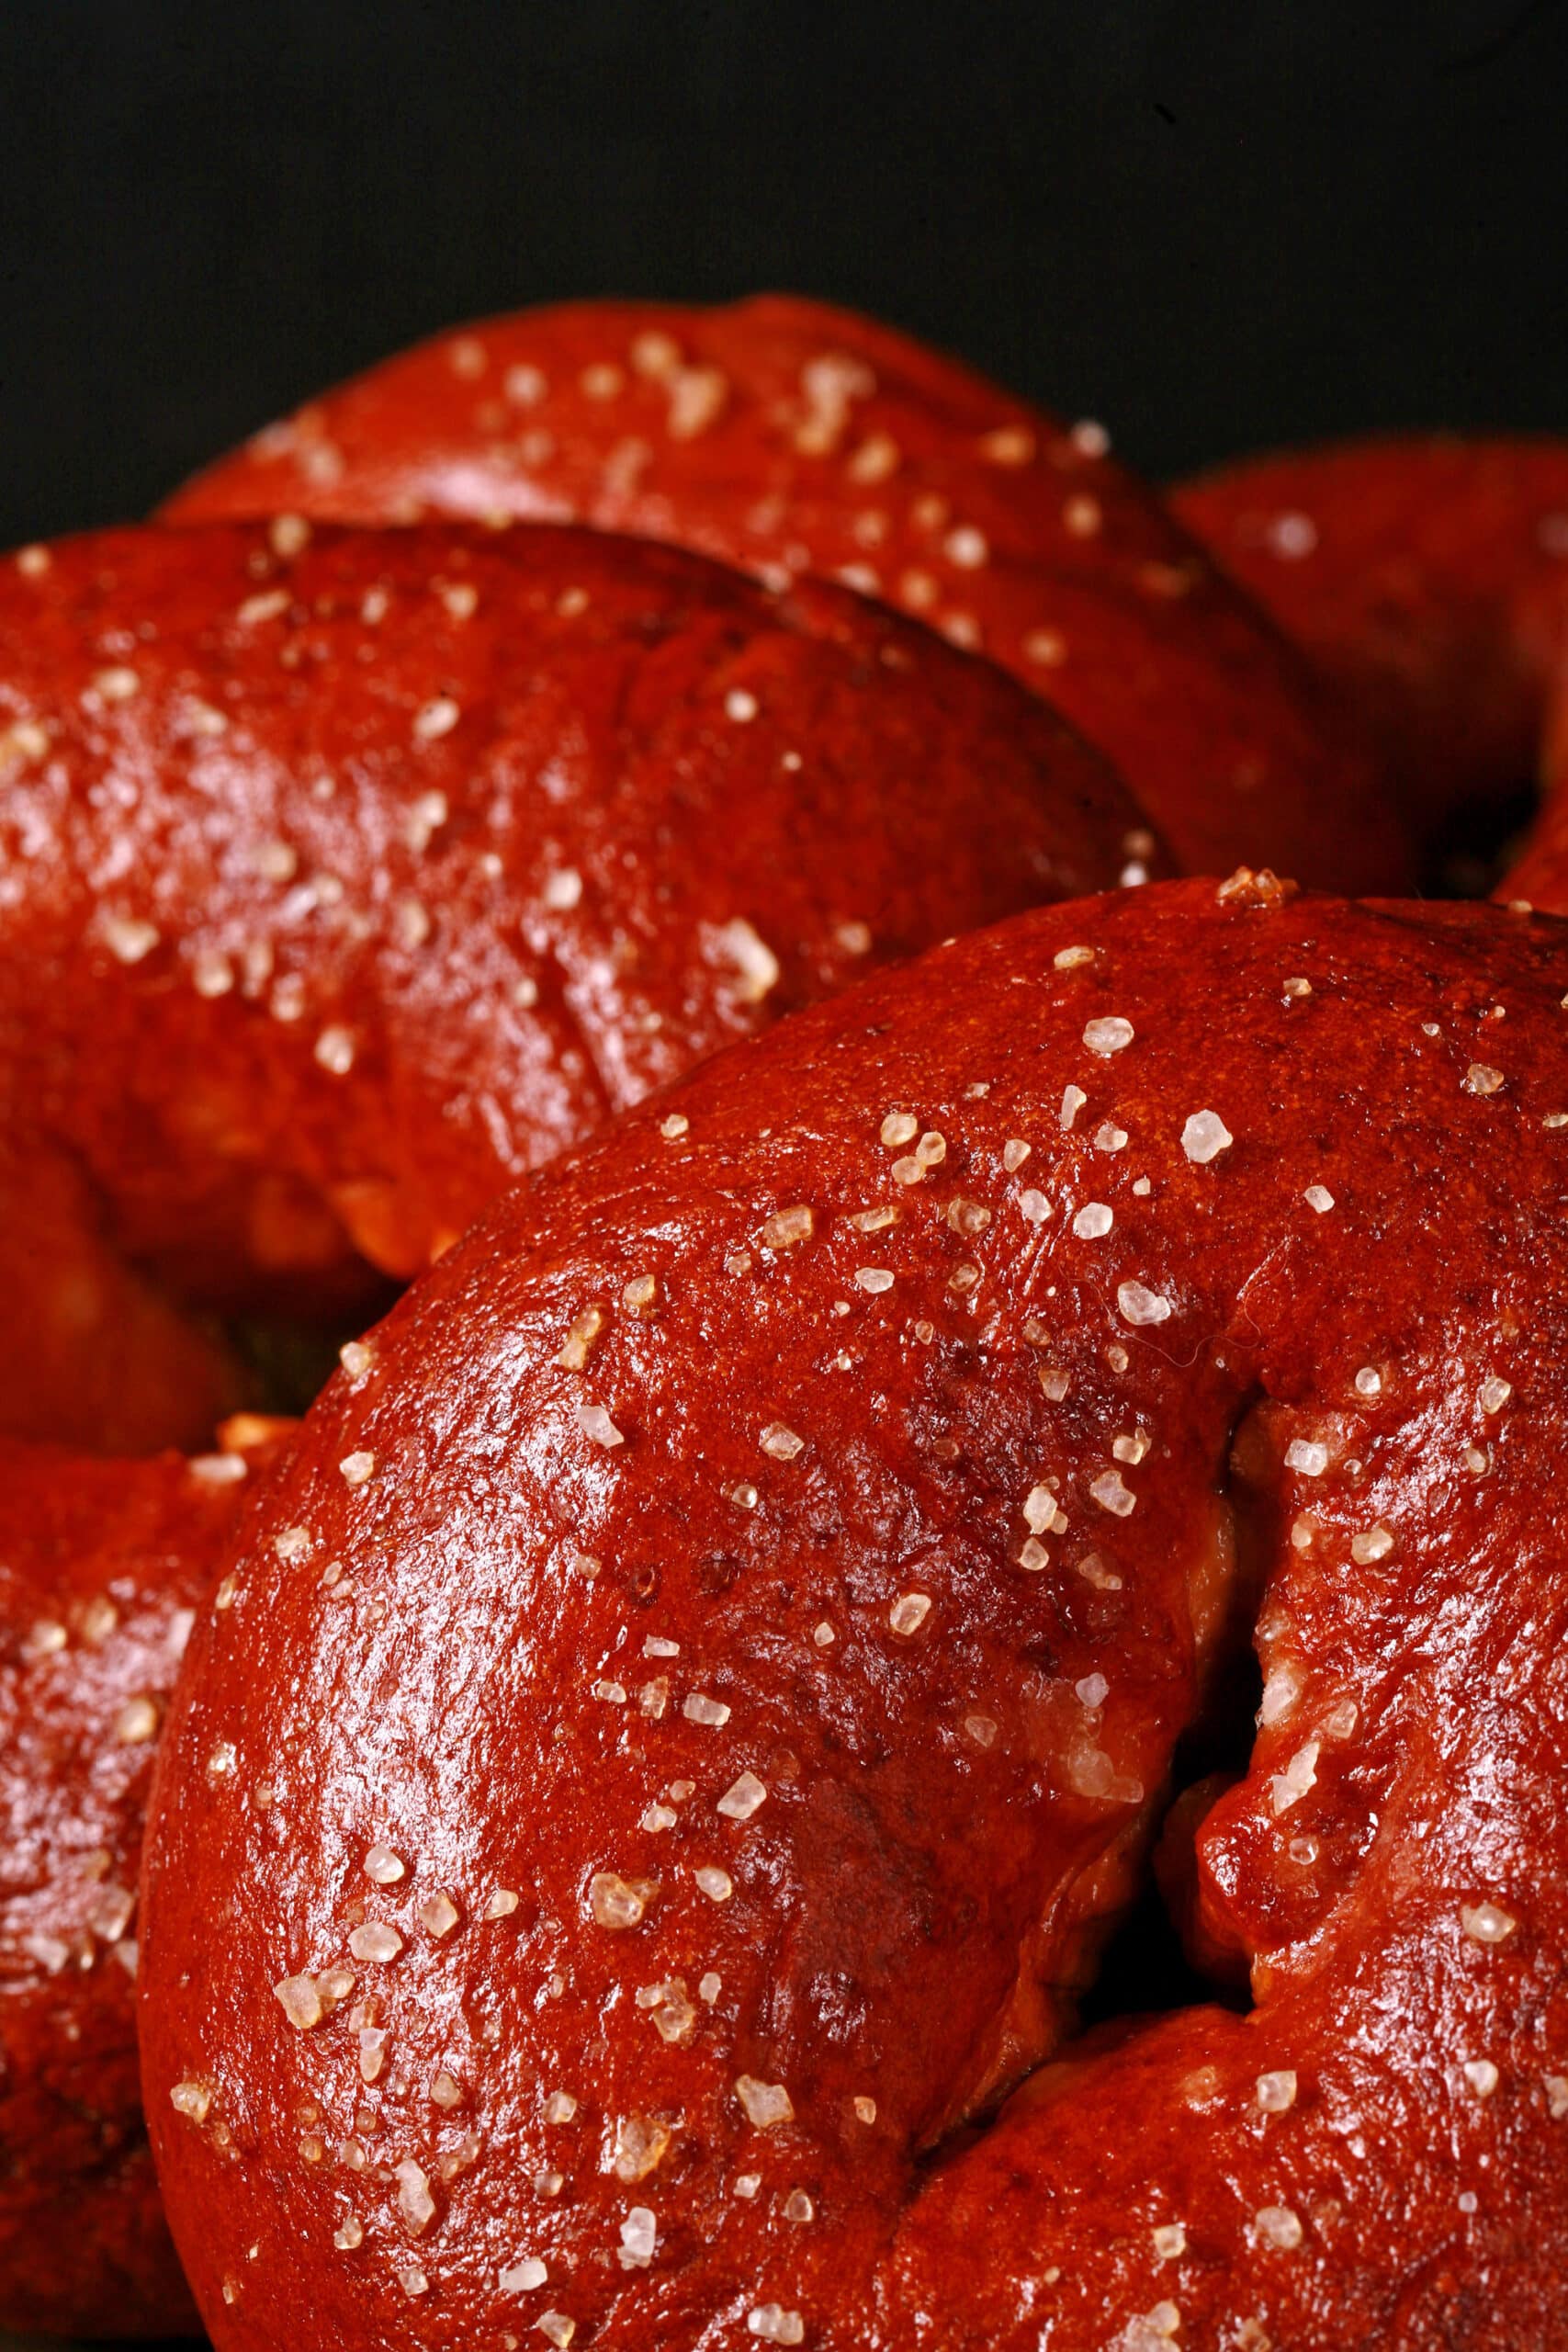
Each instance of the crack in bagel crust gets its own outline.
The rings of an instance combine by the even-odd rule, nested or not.
[[[734,1050],[597,1146],[506,1196],[406,1298],[312,1410],[288,1469],[235,1541],[227,1606],[199,1626],[157,1770],[141,1993],[144,2088],[175,2232],[220,2352],[381,2344],[914,2346],[1032,2352],[1559,2346],[1568,2224],[1568,2007],[1562,1990],[1563,1584],[1552,1497],[1563,1409],[1567,951],[1557,925],[1487,909],[1376,908],[1193,882],[1018,918]],[[1192,2009],[1075,2048],[1064,1982],[1106,1857],[1153,1819],[1198,1688],[1193,1594],[1238,1409],[1237,1470],[1275,1527],[1258,1628],[1266,1689],[1251,1767],[1198,1836],[1204,1929],[1251,1965],[1255,2010]]]

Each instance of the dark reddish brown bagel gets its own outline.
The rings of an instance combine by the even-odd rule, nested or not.
[[[132,2026],[141,1833],[154,1742],[197,1610],[212,1602],[213,1565],[244,1479],[276,1451],[276,1425],[234,1423],[223,1449],[195,1462],[167,1455],[134,1463],[96,1461],[0,1439],[0,2306],[6,2326],[85,2333],[154,2334],[193,2327],[195,2316],[165,2229],[141,2114]]]
[[[1102,427],[1065,425],[897,331],[818,301],[773,294],[716,309],[604,301],[568,304],[484,322],[400,354],[318,400],[185,486],[164,511],[182,520],[292,511],[333,521],[407,521],[429,514],[573,519],[688,545],[777,581],[811,571],[904,607],[1015,672],[1111,757],[1186,870],[1225,872],[1245,857],[1342,890],[1400,887],[1410,876],[1405,844],[1371,770],[1328,721],[1315,681],[1146,489],[1109,458]]]
[[[0,569],[0,847],[8,873],[0,985],[0,1228],[20,1233],[21,1319],[59,1376],[0,1375],[11,1426],[85,1444],[202,1442],[233,1383],[211,1340],[172,1323],[147,1280],[218,1306],[342,1293],[363,1262],[405,1278],[452,1239],[496,1188],[719,1045],[892,957],[1041,898],[1104,884],[1154,844],[1112,775],[1064,727],[998,673],[843,592],[806,582],[776,595],[682,552],[553,528],[492,537],[451,526],[379,534],[236,527],[100,534],[15,559]],[[36,1195],[81,1243],[36,1247]]]
[[[1466,439],[1437,435],[1370,440],[1244,460],[1178,488],[1174,510],[1279,623],[1336,689],[1355,725],[1372,735],[1413,824],[1423,829],[1434,809],[1539,780],[1550,803],[1521,862],[1503,883],[1503,894],[1568,909],[1568,822],[1551,804],[1568,765],[1561,688],[1568,650],[1568,444],[1542,439]]]
[[[406,1277],[447,1245],[497,1187],[723,1043],[890,958],[1042,896],[1083,889],[1158,853],[1135,808],[1100,759],[1002,673],[844,592],[807,582],[777,595],[683,552],[566,530],[333,532],[227,526],[101,534],[6,560],[0,579],[0,1430],[107,1451],[199,1447],[244,1382],[211,1312],[276,1306],[325,1311],[366,1297],[370,1270]],[[147,1745],[120,1755],[111,1727],[122,1669],[159,1705],[146,1623],[195,1604],[232,1490],[211,1497],[175,1463],[91,1465],[19,1452],[0,1481],[0,1668],[7,1826],[0,1855],[0,2325],[160,2334],[191,2320],[155,2211],[136,2101],[126,1972],[78,1936],[96,1894],[71,1858],[112,1845],[113,1886],[131,1876]],[[133,1645],[83,1650],[74,1594],[115,1577]],[[66,1629],[63,1653],[29,1648],[37,1620]]]
[[[412,1292],[311,1411],[288,1468],[236,1535],[225,1606],[197,1628],[160,1758],[143,1907],[144,2086],[175,2232],[220,2352],[529,2344],[972,2351],[1562,2352],[1568,2245],[1564,1589],[1555,1481],[1568,1389],[1564,931],[1496,908],[1348,907],[1246,876],[1048,910],[952,945],[718,1059],[608,1139],[504,1198]],[[1205,1930],[1251,1963],[1252,2013],[1201,2007],[1058,2050],[1101,1922],[1137,1868],[1217,1641],[1254,1577],[1264,1704],[1248,1769],[1198,1836]]]

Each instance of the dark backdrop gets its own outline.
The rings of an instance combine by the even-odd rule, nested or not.
[[[1126,453],[1159,471],[1286,437],[1416,421],[1568,426],[1568,15],[1565,0],[1109,0],[920,6],[920,0],[284,0],[187,8],[141,0],[0,0],[0,538],[12,539],[138,512],[192,465],[321,383],[450,320],[539,299],[609,290],[717,298],[762,285],[794,285],[885,312],[1066,410],[1105,417]]]

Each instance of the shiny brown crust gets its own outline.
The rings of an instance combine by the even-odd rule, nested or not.
[[[1388,775],[1418,829],[1447,803],[1504,791],[1536,779],[1555,795],[1568,763],[1561,686],[1568,644],[1568,445],[1559,441],[1433,435],[1366,440],[1238,461],[1176,489],[1170,500],[1176,512],[1330,681],[1353,723],[1378,741]],[[1550,806],[1502,893],[1568,910],[1568,819]]]
[[[235,1539],[231,1604],[197,1628],[158,1765],[141,1986],[146,2094],[175,2232],[220,2352],[435,2345],[937,2346],[978,2352],[1159,2352],[1169,2344],[1301,2352],[1561,2350],[1568,2227],[1563,1600],[1555,1488],[1568,1387],[1562,1154],[1568,1148],[1562,927],[1490,908],[1346,907],[1247,876],[1052,909],[964,940],[718,1059],[606,1141],[500,1201],[318,1399],[287,1473]],[[1263,1713],[1248,1769],[1198,1837],[1206,1929],[1250,1962],[1253,2012],[1199,2007],[1056,2053],[1101,1916],[1136,1866],[1217,1641],[1259,1575]],[[1055,2052],[995,2122],[962,2130]]]
[[[1348,747],[1305,667],[1230,587],[1151,492],[1111,459],[1099,424],[1065,425],[891,328],[819,302],[772,294],[717,309],[596,301],[531,311],[438,337],[320,397],[184,487],[164,511],[185,520],[291,511],[333,521],[385,522],[437,514],[568,518],[682,543],[778,581],[810,571],[900,605],[1013,671],[1110,756],[1188,871],[1228,872],[1242,858],[1346,891],[1401,886],[1409,876],[1404,840],[1365,762]]]
[[[195,2315],[164,2224],[141,2117],[133,2035],[137,1889],[143,1812],[155,1740],[196,1612],[211,1602],[214,1563],[243,1484],[277,1448],[274,1430],[236,1428],[227,1448],[191,1462],[171,1454],[133,1464],[93,1460],[0,1439],[0,2312],[6,2326],[88,2334],[153,2335],[194,2329]]]
[[[890,958],[1042,897],[1105,883],[1158,849],[1103,762],[1002,673],[843,591],[807,582],[777,595],[686,553],[561,529],[334,532],[224,526],[97,534],[0,565],[0,1281],[6,1301],[0,1429],[97,1450],[203,1447],[246,1379],[209,1310],[346,1307],[367,1297],[369,1269],[406,1277],[446,1246],[496,1188],[714,1049]],[[71,1625],[74,1583],[114,1573],[133,1586],[136,1619],[190,1608],[206,1584],[216,1509],[175,1464],[79,1466],[17,1453],[0,1504],[43,1548],[0,1551],[8,1801],[0,1954],[8,1996],[0,2024],[0,2324],[115,2334],[189,2324],[138,2138],[126,1973],[73,1941],[57,1977],[18,1948],[76,1864],[39,1860],[34,1814],[96,1853],[106,1730],[102,1661],[28,1652],[34,1620]],[[118,1883],[131,1874],[146,1749],[113,1772]]]
[[[96,534],[0,568],[0,842],[10,865],[0,985],[0,1097],[10,1138],[0,1182],[43,1193],[85,1234],[63,1299],[61,1250],[26,1251],[17,1277],[48,1294],[23,1307],[61,1376],[16,1385],[14,1426],[85,1443],[200,1442],[232,1385],[209,1344],[167,1328],[144,1272],[215,1305],[322,1295],[362,1261],[405,1278],[452,1239],[495,1189],[716,1046],[936,938],[1044,898],[1105,883],[1153,843],[1103,763],[996,670],[845,593],[807,582],[776,596],[692,556],[590,533],[520,528],[501,540],[449,525],[415,532],[325,534],[242,526]],[[126,1354],[141,1333],[151,1371],[133,1379]],[[130,1385],[141,1399],[129,1427],[111,1401]],[[40,1184],[38,1149],[63,1163]]]

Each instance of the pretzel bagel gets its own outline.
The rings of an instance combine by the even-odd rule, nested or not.
[[[1406,837],[1369,763],[1334,725],[1316,680],[1145,488],[1110,458],[1104,429],[1089,422],[1070,428],[895,330],[813,300],[767,295],[720,308],[600,301],[565,304],[485,322],[396,356],[261,434],[178,492],[164,512],[180,520],[290,512],[344,522],[408,521],[428,514],[573,519],[690,546],[777,582],[811,571],[908,610],[1015,673],[1112,760],[1185,870],[1226,873],[1242,858],[1339,890],[1400,887],[1413,873]]]
[[[369,1314],[386,1274],[404,1280],[448,1244],[496,1188],[715,1048],[891,957],[1047,895],[1102,885],[1158,848],[1104,763],[1001,673],[843,591],[807,582],[774,594],[683,552],[561,529],[333,532],[291,526],[108,532],[24,554],[0,567],[0,1283],[6,1300],[0,1430],[100,1452],[190,1445],[200,1458],[94,1463],[11,1445],[0,1463],[0,2325],[154,2335],[192,2324],[146,2163],[130,2046],[129,1905],[151,1745],[178,1661],[147,1629],[206,1592],[247,1458],[210,1432],[249,1391],[220,1318],[284,1307],[309,1319]]]
[[[404,1280],[457,1234],[496,1188],[728,1039],[949,931],[1115,878],[1132,847],[1154,854],[1136,808],[1100,761],[999,673],[845,593],[806,582],[776,595],[682,553],[562,530],[321,533],[295,527],[109,532],[25,554],[0,571],[0,837],[12,862],[0,978],[0,1185],[44,1194],[82,1241],[22,1253],[23,1321],[57,1339],[53,1381],[20,1362],[0,1372],[0,1427],[89,1444],[204,1442],[230,1395],[221,1362],[168,1317],[171,1294],[232,1309],[269,1298],[362,1296],[364,1263]],[[45,1183],[19,1134],[54,1159]]]
[[[174,2231],[219,2352],[437,2344],[931,2346],[1051,2352],[1562,2346],[1568,2213],[1562,1659],[1566,1620],[1553,1481],[1568,1389],[1561,1153],[1568,1148],[1567,945],[1557,923],[1490,907],[1346,906],[1246,875],[1049,909],[953,944],[720,1057],[610,1137],[500,1200],[316,1401],[282,1478],[254,1503],[191,1645],[156,1772],[141,1986],[144,2088]],[[1124,1896],[1228,1634],[1257,1618],[1261,1721],[1243,1777],[1198,1837],[1207,1933],[1246,1958],[1253,2008],[1198,2007],[1062,2044],[1105,1919]]]
[[[276,1453],[279,1429],[235,1421],[223,1449],[188,1461],[171,1453],[135,1462],[85,1459],[58,1449],[0,1439],[0,1804],[6,1828],[0,1852],[0,2275],[6,2324],[73,2332],[195,2329],[195,2313],[164,2226],[141,2111],[132,2014],[142,1818],[154,1742],[191,1624],[211,1598],[213,1565],[241,1484]]]
[[[1568,827],[1553,805],[1568,758],[1562,685],[1568,646],[1568,445],[1546,439],[1434,436],[1393,436],[1256,458],[1224,467],[1172,492],[1173,510],[1274,617],[1335,689],[1353,724],[1379,743],[1384,771],[1417,828],[1453,804],[1493,798],[1536,781],[1547,798],[1547,811],[1502,890],[1547,907],[1568,908]]]

